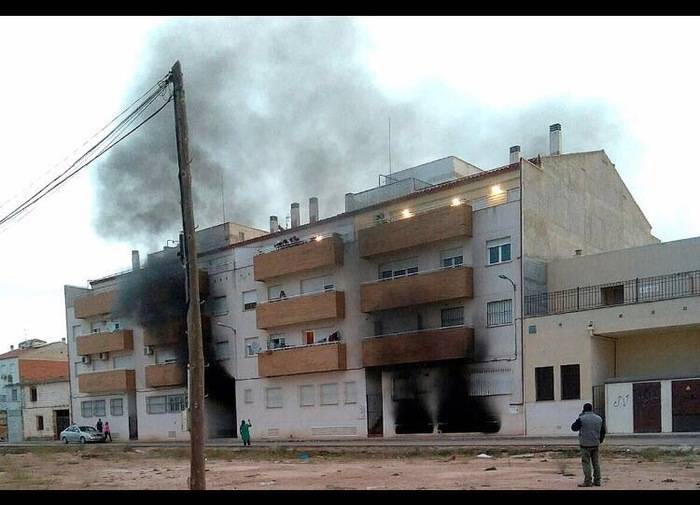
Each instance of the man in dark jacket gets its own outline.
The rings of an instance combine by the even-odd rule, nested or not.
[[[606,432],[605,426],[602,418],[592,411],[592,404],[586,403],[583,407],[583,411],[572,425],[571,430],[579,432],[579,440],[581,451],[581,457],[585,481],[579,487],[601,486],[601,475],[599,461],[599,445],[603,442]],[[591,465],[593,468],[593,480],[591,477]]]

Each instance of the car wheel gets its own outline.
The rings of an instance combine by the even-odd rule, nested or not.
[[[82,437],[80,437],[80,442],[81,444],[85,444],[86,442],[86,441],[85,437],[80,436]]]
[[[64,444],[67,444],[68,443],[68,439],[66,437],[62,437],[62,440]]]

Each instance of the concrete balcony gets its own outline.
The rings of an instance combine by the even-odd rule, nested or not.
[[[171,321],[156,328],[152,328],[144,329],[143,333],[145,346],[162,346],[178,344],[178,343],[186,341],[186,321]]]
[[[323,292],[289,297],[257,304],[256,315],[257,328],[264,329],[327,319],[343,319],[345,315],[345,301],[344,292],[334,291]]]
[[[414,215],[408,217],[362,229],[358,231],[359,253],[361,257],[366,258],[451,238],[472,236],[472,209],[470,205],[463,204],[456,206],[447,206]]]
[[[361,312],[369,312],[432,303],[455,299],[473,297],[473,271],[471,267],[459,267],[439,269],[402,277],[376,281],[361,284]]]
[[[346,345],[340,341],[328,343],[316,344],[278,349],[260,352],[258,356],[258,372],[261,377],[271,377],[320,372],[326,372],[346,369]]]
[[[186,384],[187,380],[186,369],[184,365],[180,363],[164,363],[145,367],[145,379],[147,387],[177,386]]]
[[[320,240],[312,240],[299,245],[289,246],[254,256],[254,277],[256,281],[262,281],[283,275],[299,273],[323,267],[339,265],[343,265],[343,241],[337,234]]]
[[[78,388],[80,393],[117,393],[135,390],[135,374],[134,370],[109,370],[105,371],[88,373],[78,375]]]
[[[112,290],[86,295],[75,299],[74,305],[75,317],[79,319],[87,318],[110,313],[112,310],[117,298],[117,290]]]
[[[115,352],[133,350],[133,331],[129,329],[124,329],[111,332],[106,332],[94,333],[76,337],[77,355],[91,355],[106,352]]]
[[[454,327],[438,328],[370,337],[363,339],[362,343],[363,367],[369,367],[446,360],[472,358],[474,350],[474,334],[473,329],[462,326]]]

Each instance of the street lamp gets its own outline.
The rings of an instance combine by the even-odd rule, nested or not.
[[[514,328],[514,356],[517,360],[517,324],[515,314],[516,290],[516,285],[514,281],[505,275],[499,275],[498,278],[509,281],[512,284],[514,293],[512,304],[512,316]]]

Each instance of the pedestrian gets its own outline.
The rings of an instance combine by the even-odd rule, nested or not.
[[[603,441],[606,434],[606,430],[604,422],[602,418],[593,412],[591,403],[587,403],[583,405],[583,410],[576,421],[572,424],[571,429],[579,432],[579,439],[584,477],[584,482],[577,487],[601,486],[601,474],[599,460],[599,446]],[[593,470],[593,478],[591,478],[591,465]]]
[[[103,424],[100,417],[99,419],[98,417],[98,421],[96,424],[96,428],[98,432],[102,433],[103,431]]]
[[[105,436],[104,438],[106,442],[107,438],[108,437],[109,437],[109,441],[112,442],[112,439],[110,426],[108,421],[105,421],[104,426],[104,432]]]
[[[248,418],[248,421],[242,420],[240,427],[240,432],[242,440],[245,446],[250,446],[250,435],[249,428],[253,426]]]

